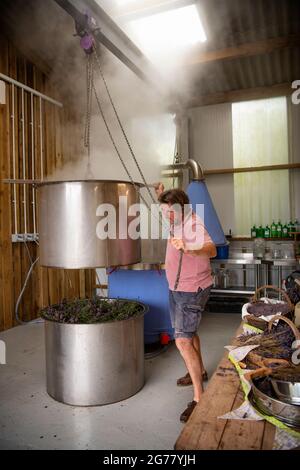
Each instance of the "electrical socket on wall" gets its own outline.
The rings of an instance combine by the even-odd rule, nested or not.
[[[5,82],[0,80],[0,103],[1,105],[5,105],[6,103],[6,86]]]
[[[12,241],[13,243],[32,242],[38,242],[39,240],[39,235],[37,234],[30,234],[26,233],[28,234],[13,234],[12,237]]]

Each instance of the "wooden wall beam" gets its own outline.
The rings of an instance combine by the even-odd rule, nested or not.
[[[264,99],[273,97],[284,96],[288,96],[292,94],[294,90],[291,86],[291,83],[283,83],[281,84],[273,85],[269,87],[261,87],[245,89],[233,90],[225,92],[214,93],[212,94],[195,96],[186,102],[185,107],[188,108],[211,105],[225,103],[230,103],[242,101],[246,101],[260,99]]]
[[[180,66],[187,66],[213,62],[223,60],[235,59],[273,53],[274,51],[292,47],[300,47],[300,34],[289,35],[289,36],[270,38],[265,40],[242,44],[236,46],[210,51],[202,51],[196,48],[184,59],[180,62]]]
[[[204,176],[229,174],[253,172],[264,171],[288,170],[300,169],[300,163],[290,163],[288,164],[268,165],[252,167],[236,168],[216,169],[208,170],[204,170]],[[174,167],[171,165],[167,165],[162,167],[162,171],[166,171],[170,170],[170,175],[172,174],[171,171]]]

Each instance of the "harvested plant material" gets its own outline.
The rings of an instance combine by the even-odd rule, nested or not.
[[[293,352],[292,345],[295,340],[295,336],[289,325],[280,323],[270,331],[265,330],[262,334],[242,335],[238,338],[237,345],[238,346],[258,345],[258,347],[248,354],[244,361],[249,368],[258,367],[260,366],[252,362],[251,357],[255,359],[259,356],[261,358],[270,359],[285,359],[290,361]]]
[[[273,371],[271,375],[271,378],[278,380],[288,381],[289,382],[293,383],[300,382],[300,366],[295,366],[291,365],[290,367],[282,368]]]
[[[76,324],[92,324],[109,322],[126,320],[144,313],[144,306],[138,302],[120,299],[109,299],[95,296],[97,297],[90,299],[63,300],[61,303],[49,306],[45,308],[41,311],[41,317],[47,320],[54,321],[61,323]]]
[[[280,313],[282,314],[286,314],[290,312],[291,308],[290,307],[287,303],[269,304],[262,301],[258,301],[253,303],[247,308],[248,313],[256,317],[267,316],[276,315]]]

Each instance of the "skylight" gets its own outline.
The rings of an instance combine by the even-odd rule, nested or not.
[[[123,6],[130,3],[134,3],[132,2],[136,0],[116,0],[116,2],[119,6]]]
[[[190,5],[183,7],[170,10],[145,17],[129,22],[128,26],[128,30],[132,38],[140,47],[146,55],[152,56],[158,53],[161,54],[183,50],[197,43],[206,41],[206,35],[203,27],[200,18],[196,5]]]

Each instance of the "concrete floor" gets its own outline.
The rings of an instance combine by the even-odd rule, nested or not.
[[[146,360],[146,383],[142,391],[130,399],[116,404],[99,407],[86,408],[69,406],[58,403],[48,396],[45,389],[44,349],[43,324],[33,324],[18,327],[0,334],[0,340],[5,340],[7,352],[6,365],[0,365],[0,449],[70,449],[171,450],[182,428],[178,417],[192,397],[192,387],[180,388],[176,386],[176,379],[185,373],[184,365],[174,345],[158,357]],[[224,347],[233,335],[240,322],[240,316],[236,314],[221,314],[205,313],[200,328],[204,361],[209,374],[213,373],[224,351]]]

